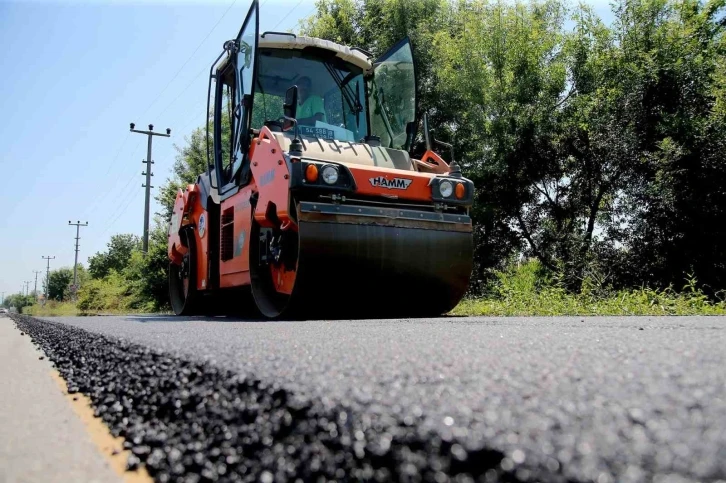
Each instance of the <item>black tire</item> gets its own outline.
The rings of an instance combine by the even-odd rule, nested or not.
[[[187,254],[184,257],[181,265],[174,264],[170,262],[169,267],[169,296],[172,309],[176,315],[192,315],[197,312],[199,295],[196,288],[196,274],[197,262],[196,245],[193,232],[189,230],[185,230],[181,236],[185,241],[188,248]]]
[[[259,224],[253,220],[250,235],[250,258],[251,292],[254,303],[259,313],[269,319],[278,319],[282,318],[283,314],[290,312],[289,307],[291,300],[291,296],[277,292],[271,277],[269,266],[260,263],[260,252],[261,238],[267,230],[261,228]]]

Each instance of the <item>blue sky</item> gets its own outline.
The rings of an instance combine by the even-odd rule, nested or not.
[[[41,256],[55,256],[50,269],[73,266],[75,227],[68,226],[68,220],[90,223],[81,230],[79,262],[87,266],[87,257],[105,249],[110,236],[116,233],[142,233],[144,197],[141,174],[146,153],[146,136],[129,133],[129,121],[143,129],[152,122],[156,131],[172,128],[172,138],[154,137],[152,186],[160,186],[170,174],[176,152],[174,145],[184,145],[186,136],[204,121],[208,67],[221,50],[223,42],[236,36],[251,1],[245,0],[170,1],[48,0],[0,0],[0,114],[0,164],[4,178],[0,194],[3,210],[0,244],[0,292],[18,293],[26,280],[34,281],[33,270],[45,270],[46,263]],[[295,30],[300,19],[313,13],[315,0],[261,0],[260,30]],[[598,12],[608,11],[605,2]],[[159,209],[153,201],[152,213]]]
[[[144,196],[141,161],[146,157],[146,136],[129,133],[129,121],[144,129],[151,122],[157,132],[172,128],[172,138],[154,137],[152,186],[160,186],[169,175],[176,151],[173,144],[183,145],[185,136],[204,121],[208,67],[221,50],[224,41],[235,37],[249,8],[249,0],[152,2],[148,1],[0,1],[0,64],[4,75],[0,76],[0,162],[5,180],[0,194],[4,213],[0,243],[0,292],[17,293],[25,280],[34,280],[33,270],[45,270],[46,262],[41,256],[55,256],[50,269],[73,265],[75,228],[68,226],[68,220],[90,223],[81,229],[79,261],[85,265],[89,256],[105,249],[110,236],[116,233],[142,233]],[[261,30],[296,28],[298,20],[313,13],[314,0],[261,0]]]

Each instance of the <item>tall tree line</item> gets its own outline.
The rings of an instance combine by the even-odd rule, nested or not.
[[[547,269],[562,274],[567,285],[577,291],[585,277],[597,274],[615,287],[681,285],[688,274],[695,276],[710,294],[726,287],[726,82],[724,1],[664,0],[622,0],[613,4],[613,22],[607,25],[585,4],[572,5],[559,0],[505,3],[474,0],[319,0],[315,13],[302,24],[303,33],[365,48],[378,55],[406,34],[414,45],[420,91],[419,115],[428,112],[440,138],[453,143],[464,173],[476,182],[477,192],[473,215],[476,226],[477,280],[486,279],[488,269],[506,264],[515,253],[538,258]]]
[[[724,0],[701,2],[693,0],[619,0],[612,5],[613,22],[605,24],[589,6],[556,0],[509,3],[469,0],[318,0],[315,12],[300,24],[300,33],[366,49],[378,56],[406,35],[414,46],[419,92],[419,117],[426,111],[439,139],[452,143],[463,172],[476,183],[476,201],[472,211],[476,241],[475,291],[486,283],[492,268],[501,268],[517,257],[534,257],[575,292],[587,277],[596,277],[615,288],[640,286],[681,288],[686,277],[694,277],[711,296],[726,288],[726,78]],[[175,167],[156,199],[162,204],[153,242],[155,254],[142,269],[153,279],[153,293],[165,297],[165,231],[177,191],[206,169],[205,131],[199,127],[178,150]]]

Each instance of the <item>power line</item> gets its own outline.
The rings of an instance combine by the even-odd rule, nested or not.
[[[136,191],[134,186],[131,186],[131,182],[136,179],[137,173],[133,173],[122,190],[121,189],[122,194],[118,196],[119,201],[116,205],[116,209],[107,219],[111,219],[105,226],[100,235],[104,235],[111,227],[116,220],[123,214],[134,199]],[[127,189],[130,185],[132,189]]]
[[[109,165],[105,174],[104,173],[104,178],[108,175],[111,169],[115,164],[116,160],[117,160],[122,150],[129,138],[131,133],[127,133],[127,135],[119,148],[115,156],[112,161]]]
[[[179,100],[182,96],[194,83],[202,74],[208,70],[208,66],[204,66],[196,75],[192,80],[178,95],[175,99],[171,102],[159,113],[157,117],[161,117],[169,108]]]
[[[276,30],[279,25],[301,4],[303,0],[299,0],[297,4],[279,21],[272,30]]]
[[[112,211],[110,215],[106,217],[107,220],[112,219],[114,220],[107,223],[99,234],[102,235],[106,233],[113,223],[125,209],[119,212],[119,208],[122,206],[128,207],[130,200],[134,199],[135,188],[130,183],[135,179],[138,173],[134,172],[120,191],[117,197],[118,201],[115,205],[116,210]],[[127,189],[130,185],[132,189]]]
[[[117,182],[114,188],[104,190],[104,192],[100,198],[96,198],[83,213],[83,218],[88,218],[90,214],[94,213],[95,211],[108,196],[115,191],[115,187],[119,185]],[[133,152],[134,158],[142,145],[142,141],[139,142]],[[136,175],[134,174],[129,180],[129,182]],[[128,182],[122,190],[125,189],[128,184]],[[127,138],[128,136],[131,134],[127,134]]]
[[[184,133],[191,125],[199,121],[199,118],[205,113],[206,109],[206,100],[201,104],[196,107],[199,108],[203,108],[202,112],[197,109],[195,110],[197,111],[182,128],[178,130],[180,133]],[[165,163],[169,160],[170,156],[167,156],[160,161],[156,163],[158,169],[165,168]],[[172,153],[172,163],[174,160],[174,156]]]
[[[116,215],[110,223],[108,223],[101,235],[105,235],[108,231],[123,213],[127,210],[131,203],[134,199],[134,196],[131,196],[127,198],[127,202],[123,207],[120,212]],[[132,189],[131,193],[133,194],[134,192]]]
[[[212,28],[202,40],[191,54],[160,93],[147,108],[142,115],[148,113],[151,108],[161,97],[164,93],[190,61],[232,8],[236,4],[237,0],[233,1],[218,20]],[[187,86],[179,93],[177,97],[162,110],[159,116],[165,113],[172,105],[178,101],[181,97],[191,86],[207,69],[206,65],[197,74]],[[102,234],[105,234],[115,221],[123,214],[130,204],[133,198],[130,198],[124,208],[114,217],[112,222],[107,225]],[[133,178],[132,176],[122,190],[123,191]],[[109,191],[107,191],[102,198],[103,199],[107,196]]]
[[[194,56],[233,7],[238,0],[233,0],[232,2],[219,19],[200,42],[192,53],[182,65],[168,83],[147,108],[142,115],[142,117],[148,113],[151,108],[157,102],[183,70]],[[128,133],[108,168],[103,178],[105,178],[115,164],[131,133]],[[85,210],[84,215],[91,214],[99,205],[101,201],[105,199],[112,190],[105,190],[103,196],[93,204],[91,210]],[[181,93],[171,104],[167,105],[162,113],[166,112],[169,107],[181,97]],[[206,68],[206,67],[198,74],[197,74],[192,82],[196,80]],[[182,92],[182,94],[191,86],[191,82]],[[134,152],[137,151],[141,144],[140,142]]]
[[[119,201],[115,204],[116,210],[111,213],[106,219],[109,219],[115,216],[118,212],[119,207],[126,201],[131,198],[133,198],[133,194],[135,193],[135,187],[131,187],[131,189],[127,189],[131,184],[132,181],[136,179],[137,174],[135,171],[132,175],[119,193],[118,199]],[[107,231],[111,224],[110,222],[105,225],[104,230],[100,233],[103,234]]]
[[[206,99],[204,102],[196,106],[195,113],[184,126],[180,131],[183,132],[193,123],[198,121],[198,118],[202,116],[206,112],[207,108],[206,103]]]
[[[208,38],[235,4],[236,4],[237,0],[233,0],[233,1],[227,9],[222,15],[189,57],[179,69],[176,73],[160,93],[148,107],[144,113],[140,117],[144,116],[148,113],[151,108],[159,99],[178,76],[184,68],[194,56]],[[160,115],[156,116],[159,117]]]
[[[130,136],[130,133],[127,134],[112,160],[107,169],[103,177],[105,179],[108,175],[115,164],[127,142]],[[97,206],[99,200],[97,199],[93,204],[87,205],[85,211],[84,209],[83,215],[90,213],[89,208],[91,210]],[[105,190],[103,195],[101,199],[104,199],[108,194],[110,190]]]
[[[134,198],[133,194],[134,190],[132,189],[126,192],[127,196],[120,196],[124,200],[117,205],[120,209],[115,212],[109,217],[110,221],[106,225],[100,235],[104,235],[123,214],[128,209]],[[190,126],[200,117],[205,114],[206,108],[206,100],[202,106],[205,109],[194,116],[190,120],[180,131],[183,132]],[[124,192],[136,175],[134,173],[121,191]],[[164,158],[158,165],[161,165],[166,162],[168,158]]]
[[[238,0],[234,0],[230,5],[180,68],[160,93],[149,106],[144,113],[144,116],[151,108],[160,98],[190,61],[232,8]],[[178,95],[159,113],[157,117],[161,116],[173,105],[180,99],[183,95],[208,68],[204,66]],[[133,200],[133,195],[127,199],[126,203],[123,207],[112,219],[101,234],[105,234],[118,219],[128,208]],[[303,0],[299,0],[295,6],[271,29],[274,30],[283,22],[302,4]],[[198,118],[195,115],[186,126],[181,129],[182,132]],[[132,176],[121,191],[125,190],[133,179]],[[268,0],[264,0],[260,5],[260,7],[264,6]],[[104,198],[109,194],[106,191]],[[200,115],[205,113],[203,111]]]

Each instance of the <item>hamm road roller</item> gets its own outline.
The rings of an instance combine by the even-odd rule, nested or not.
[[[449,312],[466,293],[473,264],[472,222],[469,214],[475,188],[450,158],[448,163],[432,149],[427,116],[417,119],[417,90],[412,48],[406,37],[375,61],[363,48],[343,46],[326,40],[276,32],[259,33],[259,5],[254,0],[236,39],[224,43],[223,51],[211,66],[208,93],[207,149],[208,169],[193,184],[178,192],[168,233],[170,303],[177,315],[213,312],[218,301],[269,318],[434,316]],[[420,122],[427,150],[418,160],[411,153]]]

